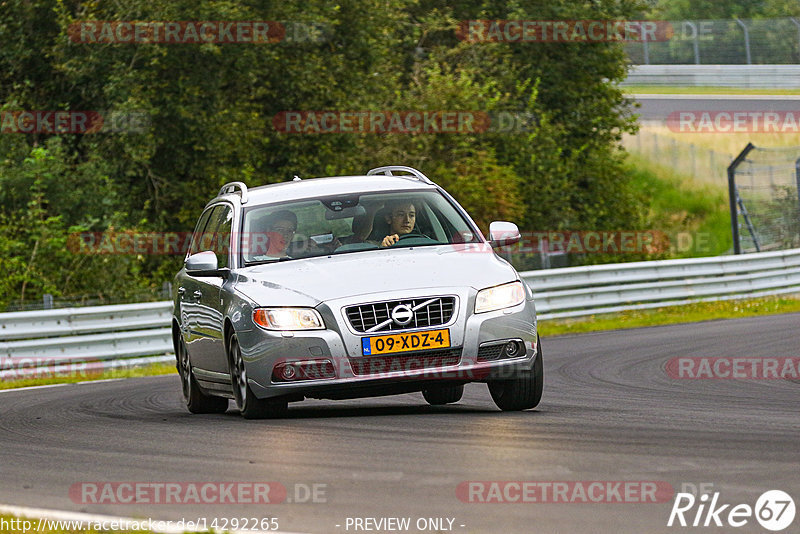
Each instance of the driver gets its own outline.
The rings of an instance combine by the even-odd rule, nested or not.
[[[388,212],[384,218],[389,226],[389,235],[385,236],[380,245],[382,247],[388,247],[394,245],[400,238],[400,236],[412,233],[415,227],[416,221],[416,208],[412,201],[399,201],[388,204]]]

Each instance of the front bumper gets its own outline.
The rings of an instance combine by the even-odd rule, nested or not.
[[[425,385],[435,381],[464,382],[483,381],[496,378],[509,378],[522,371],[531,369],[537,352],[537,325],[533,300],[527,300],[516,306],[497,311],[479,314],[472,313],[476,291],[462,288],[438,288],[436,294],[456,295],[458,312],[447,326],[426,328],[419,331],[447,328],[450,333],[450,348],[433,351],[404,352],[378,356],[362,356],[361,339],[370,335],[354,331],[341,310],[356,303],[351,299],[326,302],[317,307],[325,322],[326,330],[294,332],[271,332],[255,327],[238,335],[251,389],[258,398],[283,396],[292,397],[345,398],[399,393],[423,389]],[[273,370],[279,363],[330,360],[336,377],[310,380],[274,381]],[[479,359],[479,349],[491,344],[516,339],[523,349],[515,357],[486,361]],[[361,295],[359,302],[425,297],[416,292],[405,294],[383,294]],[[487,354],[486,350],[480,352],[483,358]]]

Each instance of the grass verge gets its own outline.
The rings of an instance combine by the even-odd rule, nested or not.
[[[698,94],[709,95],[713,94],[730,95],[800,95],[800,88],[749,88],[714,86],[694,86],[690,87],[674,86],[634,85],[626,85],[622,87],[626,93],[633,94]]]
[[[671,149],[664,143],[668,140],[673,139],[681,144],[684,148],[694,145],[699,149],[713,150],[720,156],[737,156],[749,142],[760,148],[793,147],[800,146],[800,133],[791,130],[784,132],[711,132],[707,131],[695,132],[686,132],[674,131],[664,125],[647,124],[641,127],[642,132],[655,134],[661,137],[661,150],[667,150]],[[723,182],[726,178],[722,173],[718,178]],[[698,159],[703,159],[702,155],[698,153]],[[682,157],[688,157],[688,152]]]
[[[78,368],[74,371],[67,371],[54,377],[52,369],[41,371],[38,375],[22,378],[0,379],[0,390],[11,389],[23,387],[65,383],[74,383],[97,380],[125,378],[160,375],[176,373],[175,363],[160,363],[141,367],[126,369],[114,369],[101,372],[90,372]],[[29,370],[31,374],[38,373],[34,370]],[[24,371],[18,372],[21,376]]]
[[[695,182],[689,178],[675,172],[669,168],[650,161],[638,154],[629,154],[630,169],[629,174],[632,187],[650,199],[649,211],[647,215],[648,228],[665,232],[670,239],[669,258],[713,256],[723,254],[732,248],[727,191],[720,187]]]
[[[602,314],[566,319],[542,320],[539,326],[541,337],[559,335],[675,324],[712,320],[727,319],[800,312],[800,295],[797,296],[774,296],[749,299],[694,303],[680,306],[668,306],[645,310],[635,310],[610,314]]]

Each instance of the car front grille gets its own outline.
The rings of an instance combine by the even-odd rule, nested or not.
[[[349,358],[350,364],[355,375],[371,375],[445,367],[456,365],[460,362],[462,350],[461,348],[451,348],[424,352],[365,357],[361,358]]]
[[[455,312],[455,297],[449,296],[430,297],[388,301],[347,307],[345,311],[351,326],[358,332],[365,333],[403,330],[408,329],[433,327],[446,324],[452,319]],[[399,325],[391,320],[392,309],[400,305],[405,305],[411,308],[413,312],[411,321],[405,325]]]

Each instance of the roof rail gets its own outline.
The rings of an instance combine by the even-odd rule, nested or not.
[[[242,182],[237,181],[225,184],[220,190],[217,196],[221,196],[225,194],[234,193],[237,187],[240,191],[241,203],[244,204],[248,201],[248,189],[246,185]]]
[[[376,175],[397,176],[392,172],[403,172],[408,174],[398,176],[409,178],[408,173],[418,180],[431,185],[436,185],[427,176],[417,169],[407,166],[384,166],[382,167],[374,168],[368,171],[366,175]]]

